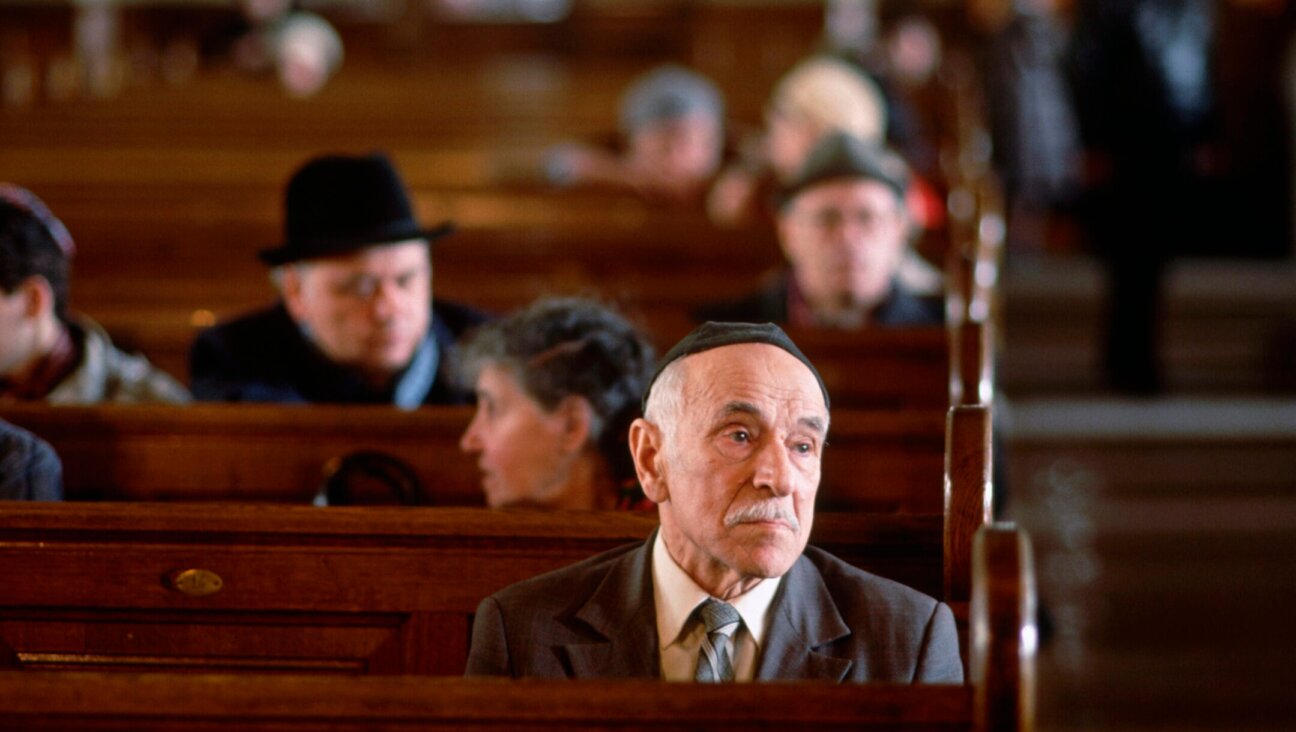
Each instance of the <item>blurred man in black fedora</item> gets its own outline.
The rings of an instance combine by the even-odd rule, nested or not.
[[[191,352],[191,384],[197,399],[220,401],[387,403],[410,409],[423,404],[466,402],[470,395],[455,386],[447,368],[448,354],[460,333],[485,319],[478,312],[432,298],[430,244],[453,229],[447,222],[429,230],[418,224],[400,178],[388,158],[376,153],[368,156],[322,156],[305,163],[288,182],[285,204],[285,243],[261,253],[283,298],[275,306],[214,327],[199,335]]]

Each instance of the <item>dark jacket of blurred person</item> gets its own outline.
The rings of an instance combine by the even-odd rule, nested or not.
[[[63,496],[62,467],[60,460],[49,444],[27,431],[0,419],[0,500],[37,500],[48,501],[61,500]]]
[[[456,386],[446,364],[432,358],[432,353],[448,354],[454,347],[458,336],[484,320],[481,313],[454,303],[436,301],[430,310],[428,338],[394,383],[378,388],[354,370],[333,361],[314,345],[282,303],[207,330],[198,337],[191,352],[194,396],[200,400],[241,402],[386,403],[412,408],[424,404],[462,404],[470,401],[470,394]],[[408,391],[416,388],[422,396]]]
[[[1159,390],[1161,379],[1158,321],[1165,265],[1172,256],[1197,250],[1219,230],[1222,201],[1212,184],[1213,150],[1219,133],[1213,76],[1214,6],[1209,0],[1083,0],[1077,5],[1071,57],[1078,113],[1086,158],[1085,185],[1081,208],[1092,246],[1108,265],[1110,286],[1105,361],[1108,384],[1123,392],[1146,394]]]

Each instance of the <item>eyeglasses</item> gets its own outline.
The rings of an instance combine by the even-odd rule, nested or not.
[[[880,226],[886,218],[885,214],[869,209],[844,210],[837,208],[825,208],[821,209],[794,213],[794,218],[806,225],[822,231],[834,231],[850,223],[862,230],[871,231]]]
[[[369,300],[376,296],[383,283],[399,292],[408,291],[427,276],[427,270],[420,269],[402,273],[392,278],[384,278],[367,274],[356,274],[337,282],[333,283],[331,289],[336,296],[353,298],[363,300]]]

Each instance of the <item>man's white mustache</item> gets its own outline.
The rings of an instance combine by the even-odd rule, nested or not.
[[[726,528],[744,523],[766,521],[782,521],[788,524],[793,531],[799,531],[799,521],[793,512],[781,504],[774,502],[762,502],[743,507],[726,516],[725,523]]]

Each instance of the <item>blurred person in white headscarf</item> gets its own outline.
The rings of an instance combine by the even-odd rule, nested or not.
[[[886,136],[886,107],[882,93],[869,77],[849,62],[830,56],[812,56],[797,64],[777,82],[766,105],[764,134],[738,164],[725,171],[712,189],[708,201],[708,212],[715,223],[732,226],[773,220],[773,196],[805,163],[809,152],[819,141],[835,132],[847,133],[867,143],[880,144]]]

